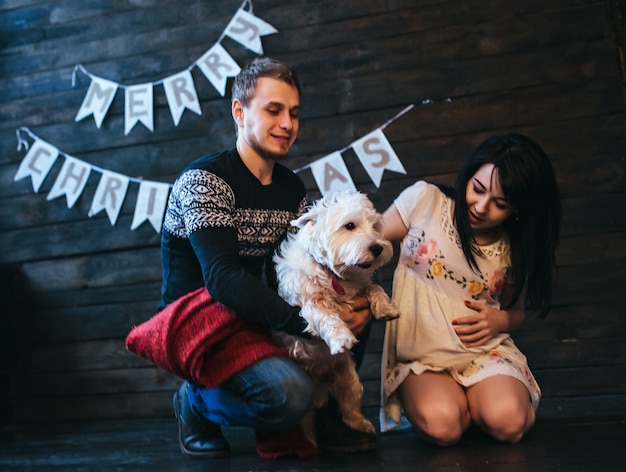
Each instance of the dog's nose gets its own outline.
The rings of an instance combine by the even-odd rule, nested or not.
[[[374,245],[370,247],[370,250],[375,257],[377,257],[382,253],[383,249],[384,248],[380,245]]]

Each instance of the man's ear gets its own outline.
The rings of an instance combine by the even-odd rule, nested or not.
[[[231,104],[231,113],[234,120],[238,127],[242,127],[244,118],[244,107],[239,99],[234,99]]]

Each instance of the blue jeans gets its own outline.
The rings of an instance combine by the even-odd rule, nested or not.
[[[246,426],[261,430],[285,430],[297,424],[311,407],[313,399],[313,384],[308,375],[289,359],[280,357],[270,357],[262,360],[236,374],[218,387],[208,388],[195,384],[190,384],[188,391],[190,405],[194,412],[214,423],[229,426]]]

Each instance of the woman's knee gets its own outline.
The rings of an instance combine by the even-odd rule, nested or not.
[[[465,430],[469,427],[470,417],[464,391],[449,375],[440,373],[425,373],[418,376],[409,376],[401,386],[398,391],[405,414],[420,437],[441,446],[449,446],[458,443]]]
[[[521,404],[510,399],[510,401],[503,401],[485,408],[481,411],[480,416],[474,420],[489,434],[499,442],[515,443],[519,442],[527,431],[531,428],[535,420],[535,413],[534,409],[530,403],[525,403]]]
[[[440,446],[450,446],[459,442],[467,426],[468,422],[464,417],[463,413],[449,404],[431,404],[415,411],[407,417],[420,437]]]

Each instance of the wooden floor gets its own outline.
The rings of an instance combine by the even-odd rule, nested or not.
[[[176,424],[174,419],[149,419],[49,425],[29,425],[6,427],[0,433],[0,471],[153,471],[210,471],[214,472],[277,471],[373,471],[569,471],[626,471],[626,417],[577,420],[540,420],[532,431],[516,446],[495,443],[477,430],[470,430],[459,445],[451,448],[440,448],[423,443],[409,429],[381,435],[381,446],[377,452],[354,454],[324,454],[307,460],[287,459],[268,461],[259,459],[254,450],[253,432],[245,428],[229,428],[224,431],[234,451],[231,458],[208,460],[191,460],[180,454],[176,440]]]

